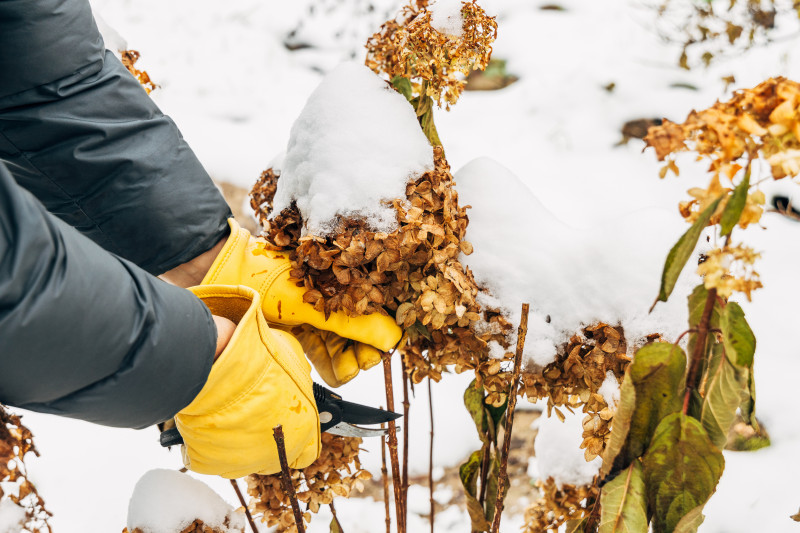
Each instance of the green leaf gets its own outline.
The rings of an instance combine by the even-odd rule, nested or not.
[[[705,393],[700,410],[699,419],[715,446],[722,450],[727,442],[728,432],[736,417],[736,410],[748,394],[747,389],[747,371],[734,365],[725,355],[722,345],[716,344],[713,349],[705,380]]]
[[[704,520],[704,516],[702,512],[704,506],[700,505],[690,511],[682,517],[674,529],[673,533],[695,533]]]
[[[636,404],[636,389],[630,375],[631,365],[627,368],[620,387],[620,398],[613,421],[613,425],[610,437],[603,454],[603,461],[600,472],[601,479],[608,476],[613,466],[626,444],[631,423]],[[625,468],[625,463],[631,459],[626,455],[620,457],[618,470]]]
[[[498,427],[507,409],[508,403],[508,395],[506,395],[506,398],[502,405],[496,407],[490,404],[485,403],[485,407],[488,414],[492,421],[495,428]]]
[[[740,405],[740,411],[743,421],[754,428],[757,433],[760,429],[755,413],[755,407],[756,395],[753,368],[749,368],[747,373],[748,393]]]
[[[620,404],[616,413],[610,442],[604,454],[601,475],[606,476],[628,467],[633,460],[642,455],[647,447],[656,428],[664,417],[681,409],[682,398],[679,392],[684,390],[684,377],[686,366],[686,355],[679,346],[669,343],[654,343],[645,346],[638,350],[624,377],[620,395]],[[630,394],[632,384],[634,393]]]
[[[649,521],[647,515],[644,480],[641,465],[638,460],[634,460],[628,468],[622,471],[612,480],[603,486],[600,498],[601,512],[598,533],[647,533]]]
[[[695,248],[701,234],[717,207],[723,196],[721,196],[705,209],[699,216],[699,217],[692,225],[681,237],[668,254],[662,276],[660,292],[657,301],[667,301],[675,285],[680,274]]]
[[[582,519],[576,519],[568,520],[565,525],[565,533],[585,533],[585,527],[588,520],[586,517]]]
[[[412,85],[409,79],[399,76],[395,76],[391,81],[392,86],[406,98],[410,103],[413,98],[412,92],[413,93]]]
[[[695,523],[694,515],[701,511],[695,509],[703,506],[714,491],[724,468],[722,452],[714,446],[699,421],[681,413],[675,413],[663,419],[656,429],[650,446],[642,461],[648,504],[653,516],[653,533],[673,532],[686,516],[692,515],[681,527],[686,531],[691,531],[690,525]]]
[[[488,444],[489,440],[488,431],[488,423],[484,400],[485,394],[484,389],[476,384],[476,380],[473,380],[464,392],[464,403],[474,422],[480,439],[484,444]]]
[[[750,367],[753,363],[754,354],[756,345],[756,339],[745,318],[744,313],[738,303],[734,302],[728,302],[723,310],[720,322],[720,326],[723,336],[723,341],[727,355],[733,363],[743,367]]]
[[[484,515],[484,511],[477,498],[477,487],[480,469],[482,454],[480,450],[472,453],[467,461],[460,466],[459,473],[462,484],[465,490],[465,494],[467,502],[467,509],[471,519],[473,531],[487,531],[491,528]]]
[[[417,321],[405,330],[408,333],[412,340],[418,339],[419,337],[423,337],[431,342],[432,337],[426,326]]]
[[[746,204],[750,180],[750,171],[748,170],[745,174],[743,181],[734,189],[733,193],[725,207],[722,214],[720,223],[721,227],[721,236],[728,236],[739,220]]]
[[[335,517],[331,520],[329,528],[330,533],[343,533],[336,518]]]

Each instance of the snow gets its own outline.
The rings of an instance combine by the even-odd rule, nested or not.
[[[462,0],[437,0],[428,5],[428,9],[431,13],[431,26],[437,31],[450,37],[461,38],[463,34],[463,23],[462,10],[463,4]]]
[[[539,432],[535,440],[534,445],[536,460],[535,469],[529,462],[529,474],[538,469],[538,479],[545,480],[552,477],[559,488],[565,484],[582,485],[590,483],[598,472],[603,461],[598,457],[588,463],[584,457],[584,451],[579,448],[582,438],[582,419],[584,415],[577,413],[565,413],[565,421],[561,422],[556,416],[543,419],[539,427]]]
[[[598,390],[598,394],[602,395],[608,406],[613,409],[620,400],[620,384],[613,372],[608,371],[605,379]]]
[[[0,533],[16,533],[21,531],[26,519],[26,513],[24,508],[18,506],[8,499],[0,500]]]
[[[460,258],[473,272],[477,282],[492,293],[481,297],[483,305],[505,309],[514,324],[519,322],[521,304],[526,301],[532,305],[524,354],[529,362],[544,366],[554,359],[557,347],[584,326],[602,321],[614,325],[621,323],[631,346],[651,333],[661,333],[673,339],[686,327],[686,305],[677,297],[648,314],[648,310],[656,296],[665,254],[681,233],[681,224],[672,213],[656,208],[638,210],[620,218],[596,222],[579,229],[567,225],[550,212],[522,180],[496,161],[484,157],[473,160],[454,174],[461,205],[470,205],[466,239],[473,244],[474,253]]]
[[[172,533],[182,530],[198,518],[207,526],[225,532],[243,531],[245,524],[245,513],[238,513],[206,484],[178,471],[163,469],[154,469],[144,474],[135,487],[129,503],[127,525],[129,532],[138,527],[145,533]]]
[[[681,159],[681,177],[659,180],[656,158],[635,139],[616,148],[623,122],[642,117],[665,117],[681,121],[692,108],[701,109],[727,97],[721,77],[735,75],[734,87],[751,87],[774,74],[800,80],[800,42],[795,21],[779,24],[776,43],[731,57],[706,68],[687,72],[675,66],[680,48],[663,41],[654,33],[654,14],[637,1],[560,0],[566,11],[541,11],[531,0],[480,0],[480,5],[499,18],[495,54],[520,81],[501,91],[465,93],[450,113],[436,112],[436,124],[453,169],[459,169],[478,156],[484,155],[505,166],[553,217],[579,233],[617,222],[624,230],[620,238],[662,261],[673,243],[686,228],[675,208],[690,187],[706,184],[704,165]],[[376,30],[390,1],[382,1],[370,20],[353,16],[355,9],[320,8],[309,16],[310,0],[290,2],[183,0],[94,0],[93,5],[142,55],[137,67],[147,70],[161,87],[151,97],[172,117],[213,178],[249,187],[287,143],[292,125],[322,76],[354,51],[363,59],[363,42]],[[758,339],[755,367],[758,415],[770,433],[773,446],[753,453],[725,452],[726,468],[716,493],[707,505],[700,533],[742,533],[791,530],[800,499],[795,483],[800,477],[800,428],[791,395],[800,371],[800,350],[787,339],[787,328],[800,323],[800,290],[794,267],[800,263],[799,225],[768,213],[762,222],[768,231],[755,227],[735,233],[764,254],[758,268],[765,286],[742,305]],[[25,413],[24,422],[33,430],[41,458],[28,458],[29,472],[53,514],[54,530],[64,533],[121,530],[133,486],[147,469],[181,467],[180,453],[159,448],[156,430],[120,430],[53,416]],[[435,466],[454,466],[481,445],[460,397],[471,377],[447,375],[433,390],[436,413]],[[412,401],[410,475],[427,472],[427,389],[419,386]],[[338,513],[346,532],[374,531],[384,520],[382,501],[336,499]],[[340,391],[347,400],[378,406],[385,402],[382,373],[378,369],[364,372]],[[663,232],[633,240],[636,229],[619,222],[639,211],[663,214]],[[469,530],[465,510],[452,507],[437,515],[436,532],[444,533]],[[316,47],[289,53],[282,42],[301,20],[308,21],[299,33]],[[228,480],[195,474],[235,507],[239,505]],[[380,449],[374,440],[365,440],[363,458],[368,470],[380,475]],[[685,307],[685,286],[697,280],[689,267],[672,297],[677,307]],[[800,199],[795,182],[764,183],[768,198],[774,190]],[[326,510],[312,521],[309,533],[329,531],[330,514]],[[412,513],[409,531],[428,531],[427,521]],[[569,258],[583,257],[587,271],[609,267],[570,251]],[[503,517],[503,530],[517,531],[521,517]],[[652,276],[648,307],[657,292],[658,276]],[[86,527],[87,501],[91,502],[91,525]],[[574,435],[566,445],[577,448],[581,439]],[[573,325],[584,311],[570,311]],[[544,299],[530,301],[536,313]],[[525,241],[515,247],[528,257]],[[531,210],[526,207],[517,214],[524,220]],[[697,91],[678,87],[678,83],[694,85]],[[655,323],[639,330],[661,330]],[[563,252],[563,248],[552,244],[547,250]],[[345,21],[348,30],[335,38]],[[613,92],[602,88],[614,81]]]
[[[405,198],[405,188],[408,181],[433,168],[433,150],[419,126],[413,109],[405,99],[365,66],[346,61],[327,75],[311,95],[292,129],[274,200],[273,215],[289,207],[294,200],[303,216],[306,232],[321,236],[334,232],[337,216],[366,218],[372,230],[390,232],[397,228],[395,208],[383,202]]]

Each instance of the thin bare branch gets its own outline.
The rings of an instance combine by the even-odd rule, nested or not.
[[[431,381],[430,376],[427,381],[429,400],[430,428],[429,466],[428,478],[430,498],[430,521],[431,533],[434,533],[435,513],[434,488],[433,469],[434,424],[432,393]]]
[[[290,499],[295,519],[295,522],[298,533],[303,533],[305,532],[303,519],[296,496],[289,471],[288,463],[286,455],[284,436],[281,424],[273,428],[274,439],[278,449],[282,475],[282,483],[284,491]]]
[[[408,494],[408,474],[409,452],[409,415],[410,411],[409,392],[408,384],[409,380],[409,376],[404,363],[401,358],[402,379],[403,387],[403,453],[402,476],[402,491],[403,513],[403,523],[407,524]]]
[[[344,533],[343,529],[337,515],[333,501],[332,500],[330,504],[329,505],[333,518],[337,526],[340,533]]]
[[[491,529],[492,533],[498,533],[507,484],[507,470],[516,401],[520,377],[522,357],[527,329],[529,309],[529,304],[525,302],[522,306],[522,314],[518,332],[518,336],[514,364],[514,371],[509,392],[508,403],[506,414],[506,424],[501,457],[501,462],[498,477],[498,489],[494,516]]]
[[[402,478],[401,480],[398,452],[398,443],[396,433],[396,426],[394,420],[388,423],[389,430],[388,441],[389,453],[392,471],[392,476],[395,505],[395,512],[397,520],[397,529],[398,533],[405,533],[405,528],[402,497]],[[384,353],[383,360],[387,405],[388,411],[394,411],[394,399],[390,353]]]
[[[386,439],[381,438],[381,458],[382,462],[381,471],[382,475],[385,510],[386,533],[391,533],[391,522],[390,511],[389,496],[388,473],[386,462],[386,450],[387,444]],[[381,428],[385,428],[385,424],[381,423]]]
[[[258,533],[258,530],[255,524],[252,516],[237,482],[235,479],[231,479],[230,481],[235,491],[237,496],[240,503],[244,509],[247,519],[253,533]]]

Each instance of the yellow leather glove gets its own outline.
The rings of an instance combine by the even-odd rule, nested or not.
[[[291,327],[290,332],[299,340],[307,356],[325,382],[331,386],[336,387],[353,379],[359,371],[368,369],[381,362],[381,351],[371,345],[352,341],[328,331],[322,330],[306,325]]]
[[[362,369],[370,368],[380,361],[380,352],[390,350],[400,341],[402,331],[393,318],[376,314],[350,318],[343,312],[332,313],[328,319],[311,305],[303,301],[305,289],[289,279],[291,264],[287,252],[266,250],[264,240],[254,237],[231,217],[228,221],[231,229],[231,235],[201,284],[247,285],[258,291],[262,298],[262,310],[268,322],[285,326],[307,325],[296,333],[308,357],[327,384],[335,388],[351,379]]]
[[[176,425],[184,441],[182,452],[185,466],[194,472],[237,478],[254,473],[271,474],[280,471],[277,449],[273,436],[273,428],[279,424],[283,426],[288,464],[292,468],[303,468],[312,463],[320,453],[320,424],[313,394],[310,367],[297,340],[285,331],[270,328],[260,308],[260,298],[256,290],[243,286],[218,286],[211,285],[190,288],[213,313],[228,318],[238,325],[229,343],[212,367],[208,380],[196,398],[175,416]]]

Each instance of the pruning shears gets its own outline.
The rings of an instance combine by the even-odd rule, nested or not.
[[[321,432],[326,432],[337,435],[349,437],[363,437],[382,436],[388,433],[388,428],[367,428],[354,424],[364,424],[371,425],[385,423],[401,418],[400,414],[343,400],[341,396],[314,382],[313,387],[313,394],[319,414]],[[168,447],[183,444],[183,439],[175,427],[161,432],[160,443],[162,447]]]

